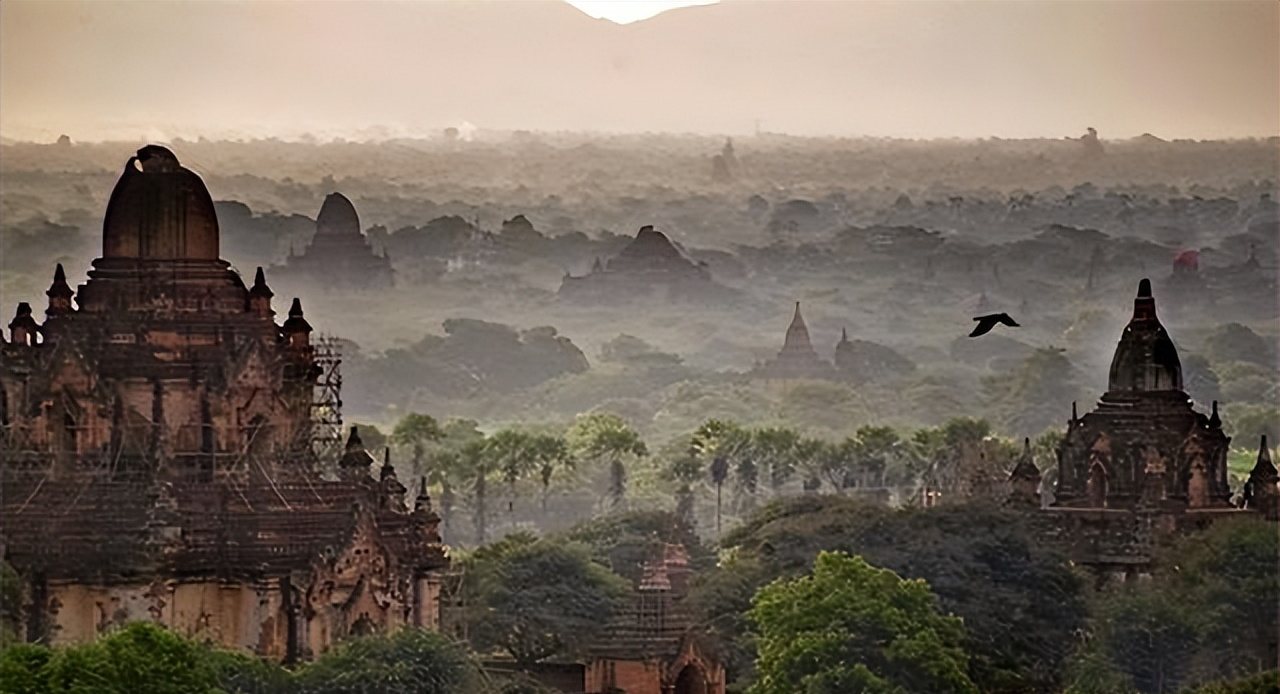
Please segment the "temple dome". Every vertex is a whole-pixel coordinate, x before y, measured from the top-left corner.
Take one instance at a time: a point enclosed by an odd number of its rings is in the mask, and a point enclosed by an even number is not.
[[[331,234],[360,235],[361,231],[358,215],[351,201],[340,193],[335,192],[326,196],[316,221],[317,227],[317,235]]]
[[[103,225],[103,257],[111,259],[186,260],[217,260],[219,256],[219,230],[212,199],[204,183],[197,174],[181,166],[174,154],[166,148],[148,144],[130,158],[110,197]]]
[[[1183,390],[1181,366],[1175,346],[1156,316],[1155,304],[1149,279],[1143,279],[1140,283],[1131,320],[1124,330],[1116,349],[1110,369],[1108,393],[1175,392]]]

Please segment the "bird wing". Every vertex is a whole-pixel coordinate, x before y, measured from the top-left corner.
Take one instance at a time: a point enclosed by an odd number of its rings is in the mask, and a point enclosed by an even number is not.
[[[994,326],[996,321],[987,317],[978,318],[979,323],[968,336],[971,337],[976,337],[988,333]]]
[[[1020,327],[1018,323],[1013,320],[1007,313],[1002,313],[997,316],[997,320],[1001,323],[1008,326],[1015,327]]]

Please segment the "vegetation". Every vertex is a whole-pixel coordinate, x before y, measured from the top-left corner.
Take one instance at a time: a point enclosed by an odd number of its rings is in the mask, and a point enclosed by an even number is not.
[[[88,644],[51,649],[33,644],[13,645],[0,652],[0,690],[8,694],[315,694],[482,694],[477,667],[465,649],[438,634],[406,629],[391,635],[360,638],[344,644],[308,664],[291,671],[250,656],[219,650],[172,633],[153,624],[135,622]]]
[[[924,580],[903,580],[891,571],[872,567],[859,557],[822,551],[817,557],[811,575],[772,583],[758,590],[748,615],[758,630],[757,676],[748,694],[836,694],[844,692],[892,693],[904,691],[943,694],[978,694],[978,689],[967,676],[962,620],[940,614]]]
[[[593,562],[586,546],[516,533],[477,550],[460,563],[464,576],[460,595],[466,632],[474,648],[483,653],[498,650],[506,653],[523,667],[551,657],[579,655],[603,628],[612,612],[613,602],[625,591],[625,582],[606,568]]]

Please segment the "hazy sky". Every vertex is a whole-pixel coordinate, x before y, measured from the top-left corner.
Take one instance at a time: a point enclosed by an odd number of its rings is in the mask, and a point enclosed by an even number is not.
[[[607,19],[620,24],[625,24],[649,18],[668,10],[688,6],[713,4],[719,0],[565,0],[570,4],[578,8],[592,17]]]
[[[0,5],[0,136],[50,141],[63,132],[78,140],[196,137],[342,137],[431,136],[450,126],[534,130],[651,131],[747,134],[757,129],[805,135],[916,137],[1063,137],[1095,126],[1105,139],[1151,133],[1167,138],[1212,138],[1275,135],[1280,124],[1280,2],[1125,1],[737,0],[667,11],[648,19],[621,24],[593,18],[564,3],[547,0],[219,2],[4,0]],[[580,0],[586,11],[622,22],[670,4]]]

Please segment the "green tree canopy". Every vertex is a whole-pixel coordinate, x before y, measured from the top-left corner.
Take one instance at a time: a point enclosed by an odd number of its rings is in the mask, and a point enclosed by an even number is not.
[[[710,569],[714,564],[714,554],[702,545],[693,527],[680,515],[665,511],[643,510],[611,514],[578,524],[563,535],[566,540],[582,544],[589,548],[594,560],[608,566],[634,584],[640,580],[643,564],[657,543],[681,544],[690,555],[691,567],[697,570]]]
[[[344,643],[295,673],[295,691],[306,694],[456,694],[467,691],[474,691],[477,668],[464,647],[441,634],[414,629],[403,629],[390,635],[360,638]]]
[[[816,557],[811,575],[771,583],[756,592],[749,615],[758,635],[757,677],[747,692],[751,694],[896,694],[903,692],[926,694],[978,694],[978,689],[966,674],[967,660],[963,647],[964,629],[960,619],[940,614],[936,599],[923,580],[904,580],[889,570],[872,567],[863,558],[835,552],[822,552]]]
[[[893,510],[838,496],[805,496],[779,500],[765,506],[724,538],[722,569],[700,578],[695,587],[704,618],[731,648],[731,665],[740,669],[750,657],[750,641],[743,638],[746,630],[737,615],[747,610],[753,590],[777,578],[800,575],[822,550],[850,552],[906,577],[926,579],[945,610],[964,619],[971,678],[986,692],[1057,692],[1087,614],[1081,583],[1062,554],[1026,516],[992,507],[969,505]]]
[[[466,578],[462,586],[465,615],[472,645],[479,651],[502,650],[524,666],[556,655],[577,653],[599,633],[612,612],[614,602],[626,589],[624,580],[591,559],[589,550],[583,545],[518,533],[478,549],[462,562]]]
[[[94,642],[56,650],[43,670],[48,691],[70,694],[213,694],[214,675],[205,656],[204,648],[157,625],[149,623],[132,623]]]

